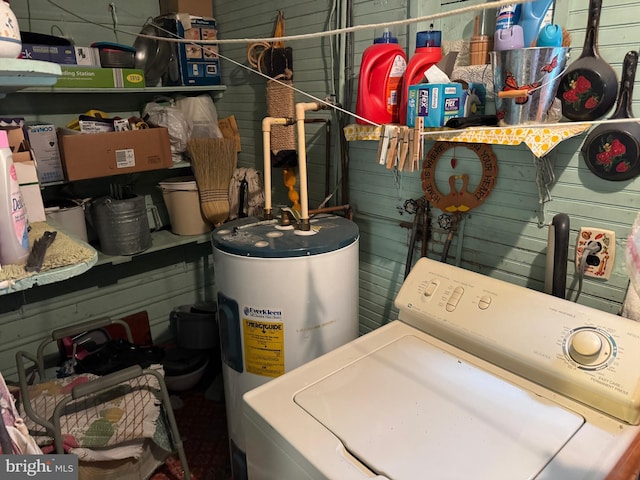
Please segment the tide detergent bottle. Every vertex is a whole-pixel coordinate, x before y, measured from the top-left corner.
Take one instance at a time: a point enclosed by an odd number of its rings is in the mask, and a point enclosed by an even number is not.
[[[432,66],[436,64],[442,59],[441,40],[441,31],[429,30],[416,33],[416,48],[414,54],[409,61],[405,71],[400,102],[400,123],[407,125],[407,108],[408,92],[409,86],[425,82],[425,72]]]
[[[401,92],[403,77],[406,67],[406,55],[404,50],[399,46],[397,38],[393,37],[389,30],[385,29],[383,35],[374,39],[374,43],[364,50],[360,67],[356,107],[356,115],[377,124],[399,123],[399,99]],[[361,118],[356,118],[356,122],[360,124],[370,124]]]

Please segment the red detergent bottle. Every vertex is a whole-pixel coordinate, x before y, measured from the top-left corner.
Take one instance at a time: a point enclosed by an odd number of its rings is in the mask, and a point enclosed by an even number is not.
[[[407,125],[407,108],[408,92],[409,86],[425,82],[425,72],[433,65],[437,63],[442,59],[441,40],[441,31],[429,30],[416,33],[416,48],[414,54],[409,61],[405,71],[400,102],[400,124]]]
[[[406,52],[399,46],[397,38],[393,37],[389,30],[385,29],[383,35],[374,39],[374,43],[364,50],[360,67],[356,107],[356,115],[370,121],[368,122],[360,118],[356,118],[356,122],[360,124],[368,124],[372,122],[378,124],[399,123],[399,99],[401,92],[403,77],[406,66]]]

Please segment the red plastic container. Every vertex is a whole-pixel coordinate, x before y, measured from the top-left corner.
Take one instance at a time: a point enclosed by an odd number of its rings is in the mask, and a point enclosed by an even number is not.
[[[409,61],[404,76],[400,101],[399,119],[401,124],[407,125],[407,103],[409,86],[422,83],[426,71],[433,65],[439,62],[442,58],[442,51],[440,46],[441,36],[441,32],[430,30],[428,31],[418,32],[416,38],[416,49],[414,54]]]
[[[363,53],[360,69],[356,107],[356,114],[376,124],[399,123],[399,99],[401,92],[403,77],[406,66],[406,54],[389,31],[385,31],[382,37],[375,38],[373,45],[369,46]],[[360,124],[370,124],[366,121],[356,117],[356,122]]]

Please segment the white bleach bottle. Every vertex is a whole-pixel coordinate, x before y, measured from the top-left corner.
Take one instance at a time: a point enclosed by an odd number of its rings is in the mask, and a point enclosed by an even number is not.
[[[6,131],[0,129],[0,264],[4,265],[13,264],[21,265],[26,263],[29,254],[28,223],[27,213],[19,186]]]

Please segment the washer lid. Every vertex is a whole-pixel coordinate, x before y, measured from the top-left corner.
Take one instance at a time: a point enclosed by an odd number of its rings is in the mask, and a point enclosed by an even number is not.
[[[313,234],[302,234],[291,229],[281,229],[277,224],[270,222],[264,222],[254,217],[249,217],[235,220],[224,224],[213,231],[211,237],[214,248],[232,254],[244,256],[271,258],[298,257],[321,254],[338,250],[355,242],[359,236],[357,224],[342,217],[330,215],[314,217],[310,221],[312,229],[317,232]]]
[[[404,336],[301,391],[295,397],[295,402],[339,438],[349,452],[374,472],[394,480],[413,480],[427,476],[438,480],[470,478],[512,480],[518,478],[534,478],[584,423],[582,417],[462,360],[414,336]]]

